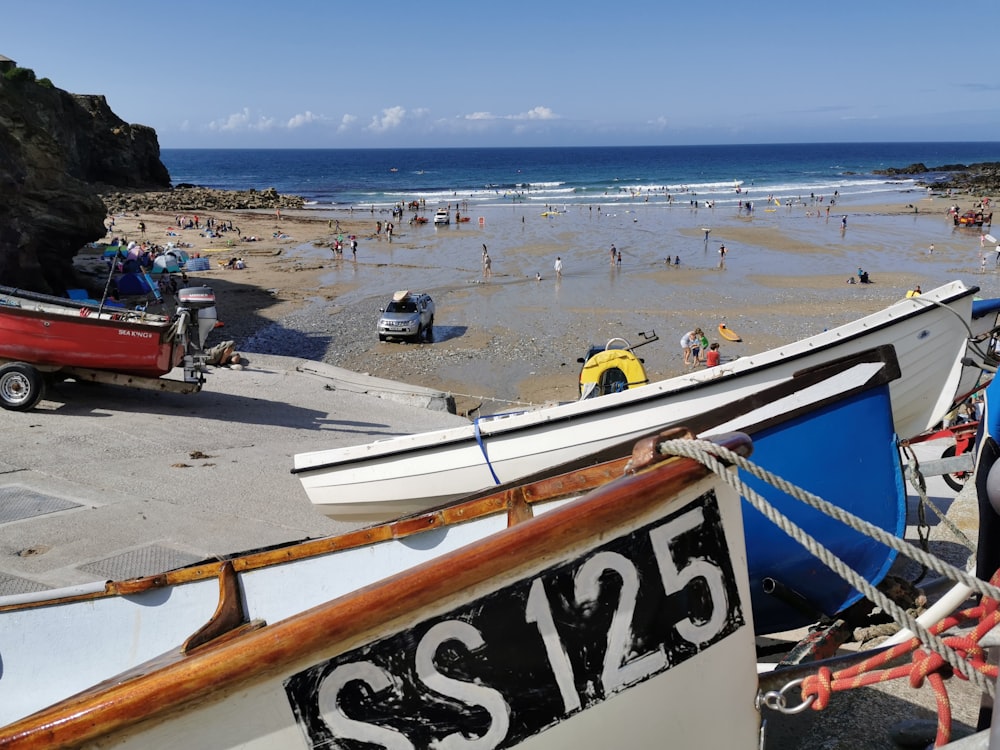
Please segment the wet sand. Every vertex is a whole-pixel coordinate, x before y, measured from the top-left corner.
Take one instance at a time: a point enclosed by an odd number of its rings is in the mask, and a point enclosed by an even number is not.
[[[231,235],[207,241],[188,229],[180,237],[192,245],[188,252],[212,251],[212,257],[245,256],[246,271],[212,270],[192,277],[217,289],[224,334],[249,355],[253,350],[256,332],[269,326],[287,329],[290,351],[278,352],[295,356],[295,335],[306,334],[326,347],[316,358],[373,375],[454,391],[462,411],[481,405],[484,413],[576,397],[579,358],[588,347],[619,336],[634,344],[655,331],[660,340],[639,349],[652,380],[682,372],[680,335],[698,325],[711,336],[721,321],[742,336],[742,343],[721,342],[723,360],[753,353],[816,333],[886,306],[918,284],[925,290],[957,278],[982,287],[982,296],[1000,296],[1000,273],[991,244],[982,250],[978,228],[955,228],[947,214],[949,205],[972,206],[970,197],[929,197],[916,192],[891,205],[839,205],[826,216],[825,206],[758,208],[749,217],[732,207],[709,209],[675,205],[568,205],[563,213],[542,217],[545,207],[522,203],[502,207],[470,208],[471,222],[438,227],[397,221],[393,241],[374,231],[376,222],[393,220],[389,213],[363,211],[299,212],[232,214],[243,233],[261,237],[257,243],[236,243]],[[374,328],[379,308],[397,288],[430,292],[437,303],[433,344],[378,343]],[[144,219],[150,239],[163,243],[174,214],[118,217],[117,229],[128,231]],[[331,252],[337,220],[344,235],[358,235],[358,259]],[[869,272],[873,284],[846,284],[860,266]],[[492,278],[482,277],[482,244],[492,257]],[[622,265],[611,265],[608,250],[612,243],[622,252]],[[552,266],[559,255],[564,263],[563,277],[557,280]],[[724,243],[728,252],[720,263],[719,246]]]

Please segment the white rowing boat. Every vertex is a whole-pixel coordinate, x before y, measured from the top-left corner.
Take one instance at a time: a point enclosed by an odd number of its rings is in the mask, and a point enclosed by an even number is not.
[[[996,311],[973,322],[973,297],[977,289],[956,281],[916,297],[904,299],[879,312],[800,341],[714,367],[601,397],[525,412],[480,418],[470,425],[345,447],[295,454],[293,469],[312,503],[325,514],[338,519],[374,522],[421,510],[504,482],[513,481],[652,432],[666,424],[676,422],[789,380],[794,373],[884,344],[894,347],[902,377],[889,386],[895,430],[900,437],[911,437],[935,425],[952,408],[954,399],[972,388],[986,354],[974,339],[993,328]]]
[[[759,715],[754,702],[757,684],[738,496],[690,459],[671,459],[438,558],[306,611],[267,622],[255,618],[196,647],[163,657],[0,730],[0,747],[45,748],[87,745],[122,748],[320,748],[366,746],[417,748],[458,746],[607,748],[626,736],[635,747],[655,747],[668,735],[673,748],[758,747]],[[730,439],[729,446],[747,451],[746,437]],[[726,706],[726,721],[717,721],[718,705]]]

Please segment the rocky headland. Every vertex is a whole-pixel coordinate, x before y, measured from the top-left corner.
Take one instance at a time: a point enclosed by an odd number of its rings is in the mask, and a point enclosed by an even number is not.
[[[873,170],[874,174],[889,176],[917,176],[926,174],[947,175],[930,181],[921,181],[917,184],[939,191],[949,190],[977,195],[987,195],[1000,192],[1000,162],[986,162],[968,165],[954,164],[928,167],[921,162],[904,167]]]
[[[191,186],[171,187],[170,175],[160,159],[160,149],[155,131],[148,126],[126,123],[111,110],[104,96],[72,94],[56,87],[51,82],[5,58],[0,63],[0,209],[0,284],[47,293],[63,294],[67,288],[80,286],[73,260],[82,247],[105,236],[107,214],[127,212],[266,209],[302,207],[301,199],[270,190],[217,191]]]

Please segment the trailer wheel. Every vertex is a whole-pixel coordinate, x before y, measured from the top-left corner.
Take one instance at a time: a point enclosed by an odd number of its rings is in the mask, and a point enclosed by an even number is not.
[[[969,477],[969,472],[963,471],[949,474],[943,474],[942,477],[948,486],[957,492],[961,491]],[[950,446],[944,450],[942,457],[944,459],[956,456],[956,450],[955,446]]]
[[[5,409],[15,411],[27,411],[35,406],[44,394],[45,386],[44,380],[40,372],[32,366],[25,363],[15,362],[0,367],[0,405]]]

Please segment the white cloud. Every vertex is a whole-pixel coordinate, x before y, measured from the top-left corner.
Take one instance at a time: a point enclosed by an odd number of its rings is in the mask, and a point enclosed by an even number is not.
[[[537,106],[525,113],[511,116],[510,119],[521,120],[548,120],[559,119],[551,109],[541,106]]]
[[[470,121],[496,121],[500,120],[517,121],[531,121],[552,120],[561,119],[549,107],[538,106],[531,109],[526,112],[506,115],[495,115],[489,112],[476,112],[460,116],[463,119]]]
[[[317,115],[307,110],[306,112],[294,115],[293,117],[289,119],[287,126],[289,129],[293,129],[314,123],[323,122],[327,119],[321,115]]]
[[[345,132],[352,128],[358,119],[357,115],[345,114],[341,119],[341,121],[337,129],[338,132]]]
[[[341,135],[361,129],[375,135],[386,135],[401,130],[405,124],[408,128],[420,127],[427,134],[435,131],[458,133],[487,132],[496,128],[502,123],[508,123],[515,133],[526,132],[542,123],[563,119],[547,107],[537,106],[523,112],[513,114],[497,115],[487,111],[474,112],[445,120],[432,120],[430,109],[421,107],[410,109],[400,106],[386,107],[371,118],[367,125],[362,125],[362,118],[353,114],[343,114],[338,121],[307,109],[282,120],[252,112],[248,106],[226,117],[210,122],[207,129],[220,133],[255,133],[284,130],[292,131],[312,126],[332,127]]]
[[[386,132],[400,127],[406,117],[406,110],[402,107],[394,107],[383,109],[381,116],[374,116],[367,129],[374,132]]]
[[[262,116],[252,119],[248,108],[244,108],[240,111],[232,114],[225,118],[209,123],[209,129],[224,132],[255,131],[268,131],[273,129],[276,124],[275,119]]]

